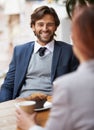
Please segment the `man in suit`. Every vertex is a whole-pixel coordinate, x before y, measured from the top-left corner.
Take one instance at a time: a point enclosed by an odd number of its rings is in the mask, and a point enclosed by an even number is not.
[[[74,45],[73,49],[80,62],[80,64],[78,68],[75,72],[68,74],[57,79],[54,83],[54,88],[53,103],[49,119],[44,129],[36,125],[34,118],[35,115],[28,115],[20,109],[19,108],[16,112],[17,120],[17,125],[21,128],[25,130],[94,130],[94,98],[93,100],[94,94],[94,6],[85,6],[83,7],[77,7],[75,11],[74,12],[72,19],[72,38]]]
[[[13,56],[12,60],[10,64],[8,73],[7,73],[3,84],[0,91],[0,102],[1,102],[17,98],[18,97],[23,98],[21,97],[26,97],[36,92],[41,92],[48,95],[52,95],[52,89],[53,91],[52,84],[54,79],[60,76],[73,71],[77,68],[78,64],[78,63],[77,59],[73,56],[72,46],[66,43],[59,41],[54,40],[55,31],[56,31],[60,23],[59,19],[54,9],[46,6],[41,6],[35,10],[31,16],[31,26],[37,39],[35,42],[31,42],[15,47]],[[39,51],[41,47],[42,47],[42,51]]]

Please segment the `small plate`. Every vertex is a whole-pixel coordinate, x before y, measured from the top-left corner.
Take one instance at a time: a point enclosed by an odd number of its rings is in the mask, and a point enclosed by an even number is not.
[[[40,108],[33,110],[37,112],[40,111],[46,110],[52,108],[50,107],[45,107],[47,108],[43,107],[45,108]]]
[[[51,107],[50,108],[52,107],[52,103],[48,101],[46,101],[43,106],[45,108]]]
[[[43,108],[41,108],[35,109],[36,113],[38,111],[41,111],[49,109],[52,107],[52,103],[47,101],[46,101],[43,106]]]

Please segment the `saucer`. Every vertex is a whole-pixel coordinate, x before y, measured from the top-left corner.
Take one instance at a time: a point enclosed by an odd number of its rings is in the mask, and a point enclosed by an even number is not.
[[[35,109],[36,113],[38,111],[41,111],[49,109],[52,107],[52,103],[47,101],[46,101],[43,106],[43,108],[41,108]]]
[[[43,108],[45,107],[42,108],[34,109],[35,112],[46,110],[51,108],[50,107],[48,108]]]

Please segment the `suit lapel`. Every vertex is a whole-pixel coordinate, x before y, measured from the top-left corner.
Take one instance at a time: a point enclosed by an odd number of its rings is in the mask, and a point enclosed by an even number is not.
[[[27,46],[29,47],[25,50],[24,55],[25,60],[23,60],[23,66],[24,64],[23,69],[23,74],[22,75],[24,76],[27,70],[31,56],[31,55],[33,51],[33,47],[31,46]]]
[[[25,75],[27,71],[30,59],[34,48],[34,44],[29,44],[29,47],[28,45],[23,54],[23,56],[21,63],[20,61],[19,68],[20,70],[18,72],[16,76],[17,77],[16,82],[15,86],[16,85],[15,89],[16,88],[14,97],[16,97],[17,93],[21,88],[22,87],[21,84],[23,84],[23,80],[25,77]],[[19,86],[20,86],[20,87],[19,88]]]
[[[61,48],[58,43],[59,42],[55,41],[54,49],[52,62],[51,75],[51,81],[52,83],[55,77],[55,74],[57,66],[57,62],[58,64],[60,54]]]

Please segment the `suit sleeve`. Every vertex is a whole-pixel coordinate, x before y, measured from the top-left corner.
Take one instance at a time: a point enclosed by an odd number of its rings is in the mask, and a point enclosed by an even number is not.
[[[15,68],[16,70],[15,61],[16,63],[15,56],[15,48],[14,51],[13,57],[9,66],[9,69],[4,80],[4,82],[1,87],[0,92],[0,102],[5,102],[3,101],[11,100],[13,96],[14,80],[15,80]]]

